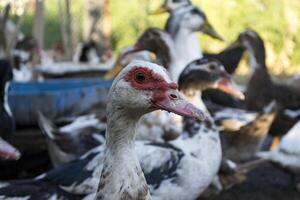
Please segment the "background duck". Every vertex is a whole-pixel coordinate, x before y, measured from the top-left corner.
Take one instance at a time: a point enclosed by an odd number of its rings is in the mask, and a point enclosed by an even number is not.
[[[39,113],[38,118],[39,126],[46,138],[48,150],[52,163],[56,167],[64,163],[67,163],[81,156],[89,150],[97,146],[102,145],[105,141],[105,136],[106,123],[102,123],[95,115],[80,116],[76,118],[67,124],[60,127],[58,127],[41,113]]]
[[[270,127],[276,115],[276,104],[272,103],[252,121],[242,126],[237,130],[230,131],[228,130],[221,131],[221,135],[223,155],[226,159],[229,159],[237,163],[241,163],[249,161],[255,158],[257,153],[262,147],[263,142],[267,136]]]
[[[255,31],[248,29],[240,34],[236,43],[237,45],[241,45],[246,48],[249,53],[250,57],[250,62],[249,64],[252,71],[252,75],[249,82],[248,81],[247,89],[245,94],[246,98],[245,100],[246,108],[250,110],[261,110],[265,106],[272,100],[276,100],[277,103],[280,109],[277,116],[274,121],[270,129],[270,132],[273,136],[285,134],[297,121],[297,117],[293,118],[289,116],[285,115],[284,109],[294,110],[298,110],[300,106],[300,89],[295,87],[279,84],[273,82],[268,72],[267,67],[265,61],[266,56],[265,49],[263,41],[259,35]]]
[[[184,68],[187,64],[194,60],[203,57],[199,54],[191,56],[195,51],[192,46],[187,45],[186,40],[191,34],[199,31],[205,33],[206,33],[206,29],[207,19],[205,15],[196,7],[192,6],[189,6],[188,9],[183,10],[180,14],[180,16],[172,15],[169,17],[172,22],[173,26],[176,26],[176,32],[170,34],[173,41],[177,60],[170,65],[169,67],[165,65],[164,66],[168,67],[168,71],[170,72],[172,78],[177,81],[180,74]],[[134,46],[127,49],[122,53],[121,57],[123,57],[131,54],[134,52],[142,50],[138,46]],[[106,78],[111,78],[115,76],[119,72],[120,68],[118,69],[115,68],[110,72],[106,75]]]
[[[243,54],[245,49],[243,47],[231,46],[227,47],[222,51],[218,53],[209,53],[204,51],[202,56],[201,45],[196,34],[197,33],[192,33],[188,37],[191,42],[189,44],[191,51],[195,53],[195,59],[203,57],[208,58],[213,58],[219,60],[223,65],[228,73],[233,74],[238,66]],[[169,12],[171,14],[171,17],[169,17],[165,27],[165,30],[170,33],[175,32],[176,28],[175,20],[179,20],[172,16],[173,15],[178,15],[191,7],[189,6],[194,6],[191,1],[187,0],[165,0],[163,5],[155,11],[150,14],[160,14],[165,12]],[[206,19],[205,26],[203,32],[211,36],[216,39],[223,40],[221,36],[218,34],[210,24],[204,12],[198,7],[199,11],[203,14]]]

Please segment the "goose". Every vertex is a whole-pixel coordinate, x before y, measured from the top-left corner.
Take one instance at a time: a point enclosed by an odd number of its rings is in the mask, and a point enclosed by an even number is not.
[[[300,190],[300,184],[297,180],[296,176],[299,175],[300,171],[300,150],[299,146],[300,138],[300,121],[299,121],[286,133],[288,134],[284,135],[280,143],[277,148],[271,151],[263,152],[259,152],[257,155],[262,158],[270,161],[278,165],[289,172],[291,174],[292,178],[294,181],[294,185],[297,190]]]
[[[106,145],[103,148],[103,164],[99,186],[99,191],[97,194],[97,199],[150,199],[150,195],[147,184],[135,152],[135,130],[140,117],[146,113],[161,109],[188,117],[204,118],[204,113],[186,101],[177,89],[177,84],[171,80],[165,69],[161,66],[143,61],[134,61],[123,69],[115,79],[112,85],[108,96],[107,113]],[[34,180],[9,182],[1,184],[0,193],[0,197],[7,198],[12,197],[17,198],[38,199],[79,199],[82,195],[76,196],[65,191],[58,185],[59,177],[53,182],[46,182],[50,175],[56,174],[56,170],[48,175],[42,175]],[[71,178],[75,176],[82,176],[86,175],[84,171],[80,171],[81,174],[72,174]],[[70,164],[64,167],[75,171],[76,169],[70,168]],[[49,186],[48,191],[44,190]],[[66,178],[62,181],[68,181]]]
[[[246,97],[245,102],[246,108],[249,110],[254,110],[259,111],[271,101],[275,99],[280,109],[270,129],[270,133],[271,135],[280,137],[288,131],[299,119],[298,115],[286,115],[286,112],[291,113],[291,111],[295,111],[299,110],[300,104],[300,90],[299,88],[286,85],[282,84],[278,84],[273,82],[268,72],[267,66],[265,62],[266,54],[263,40],[258,33],[250,29],[248,29],[240,34],[235,44],[246,48],[249,53],[250,59],[249,63],[252,74],[247,86],[245,94]],[[276,143],[273,143],[273,148]]]

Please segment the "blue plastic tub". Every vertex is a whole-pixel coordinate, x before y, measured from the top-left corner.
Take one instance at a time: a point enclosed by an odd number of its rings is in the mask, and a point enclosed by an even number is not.
[[[37,111],[41,111],[47,116],[52,117],[73,116],[88,110],[98,103],[105,103],[106,97],[109,89],[113,81],[109,81],[98,79],[66,79],[64,80],[48,80],[44,82],[12,83],[9,93],[9,101],[13,115],[14,115],[17,125],[24,125],[28,126],[37,124]]]

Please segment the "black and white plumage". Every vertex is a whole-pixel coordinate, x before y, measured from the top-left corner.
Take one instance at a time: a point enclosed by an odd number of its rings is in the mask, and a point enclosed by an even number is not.
[[[43,134],[45,135],[47,143],[48,151],[50,155],[52,163],[56,167],[64,163],[67,163],[81,156],[91,149],[95,148],[97,146],[102,145],[105,141],[105,136],[106,123],[103,123],[94,115],[79,116],[67,123],[62,126],[58,127],[41,113],[38,113],[38,122]]]

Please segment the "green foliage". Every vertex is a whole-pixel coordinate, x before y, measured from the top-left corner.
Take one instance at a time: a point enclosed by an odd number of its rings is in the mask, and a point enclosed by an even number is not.
[[[289,28],[291,24],[287,16],[288,12],[295,12],[300,22],[300,0],[287,0],[283,1],[269,0],[216,0],[212,1],[208,0],[193,0],[194,4],[201,6],[207,15],[210,22],[225,39],[225,43],[219,42],[201,34],[199,34],[201,42],[201,46],[205,49],[212,51],[216,51],[222,48],[235,39],[238,34],[246,28],[249,27],[259,32],[268,45],[269,45],[277,56],[285,50],[285,45],[288,39],[287,36]],[[110,0],[110,10],[112,17],[112,46],[116,52],[125,46],[134,43],[139,35],[149,26],[163,27],[168,15],[164,14],[159,16],[149,16],[147,11],[153,10],[161,5],[164,0],[129,0],[125,1],[117,0]],[[59,26],[60,17],[58,14],[57,0],[46,0],[46,23],[45,29],[46,46],[50,47],[53,42],[59,40],[61,36]],[[297,24],[297,32],[294,36],[293,41],[295,44],[291,56],[291,65],[296,66],[300,66],[300,23]],[[76,4],[71,1],[73,17],[76,16],[76,25],[82,25],[83,21],[83,17],[82,13],[84,0],[77,0]],[[28,12],[25,18],[22,28],[26,34],[30,34],[32,25],[33,13]]]

